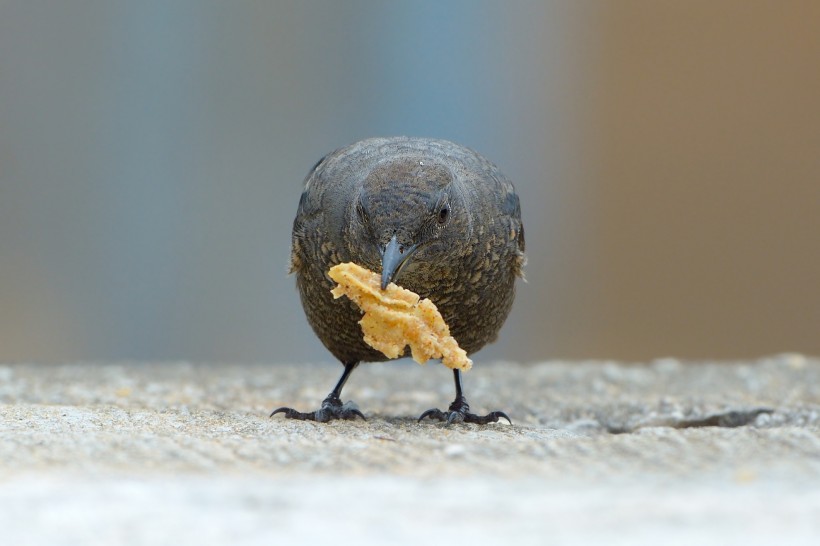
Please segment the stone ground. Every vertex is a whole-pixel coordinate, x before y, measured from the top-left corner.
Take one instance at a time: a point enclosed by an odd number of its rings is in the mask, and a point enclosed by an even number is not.
[[[505,410],[515,425],[451,425],[414,420],[428,407],[447,407],[452,397],[451,372],[436,363],[421,368],[408,360],[359,367],[342,396],[356,401],[368,420],[315,424],[267,417],[273,408],[283,405],[314,410],[341,373],[339,365],[139,363],[41,365],[11,364],[0,367],[0,544],[311,544],[322,540],[340,544],[563,544],[820,544],[820,360],[792,354],[749,362],[680,362],[670,359],[633,365],[611,362],[481,363],[465,375],[465,391],[475,411]]]

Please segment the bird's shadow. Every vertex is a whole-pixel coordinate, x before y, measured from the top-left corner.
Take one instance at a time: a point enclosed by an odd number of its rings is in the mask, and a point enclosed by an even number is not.
[[[419,421],[417,416],[400,416],[375,413],[367,416],[367,422],[379,422],[397,426],[417,425],[424,424],[426,421]],[[434,424],[438,423],[434,421],[427,421],[427,423]]]

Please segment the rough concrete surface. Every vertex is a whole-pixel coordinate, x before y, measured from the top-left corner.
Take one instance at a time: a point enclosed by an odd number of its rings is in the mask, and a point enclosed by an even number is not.
[[[820,360],[790,354],[749,362],[683,363],[670,359],[631,365],[611,362],[477,363],[465,376],[465,391],[475,411],[505,410],[515,425],[451,425],[414,420],[428,407],[446,407],[452,399],[451,372],[439,365],[418,366],[408,360],[359,367],[342,396],[356,401],[369,420],[320,424],[267,417],[273,408],[283,405],[315,410],[342,370],[336,365],[141,363],[40,365],[11,363],[0,368],[0,544],[311,544],[320,540],[343,544],[587,544],[817,544],[820,533]]]

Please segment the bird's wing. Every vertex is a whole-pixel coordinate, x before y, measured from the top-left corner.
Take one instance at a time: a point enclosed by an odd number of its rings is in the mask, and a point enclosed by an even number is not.
[[[303,188],[293,225],[291,251],[288,273],[291,274],[301,269],[305,250],[302,244],[304,239],[306,226],[310,224],[321,211],[321,202],[322,188],[316,186],[321,186],[321,170],[327,159],[336,152],[331,152],[315,163],[303,181]]]

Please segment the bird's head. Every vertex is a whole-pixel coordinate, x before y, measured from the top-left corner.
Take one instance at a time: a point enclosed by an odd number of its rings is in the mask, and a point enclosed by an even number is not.
[[[466,237],[467,231],[456,227],[470,222],[462,197],[455,186],[453,174],[445,166],[420,158],[404,158],[399,160],[391,160],[376,166],[364,180],[353,203],[351,214],[352,240],[365,265],[380,262],[382,290],[392,281],[397,280],[404,267],[414,259],[424,259],[426,263],[447,260],[448,249]]]

